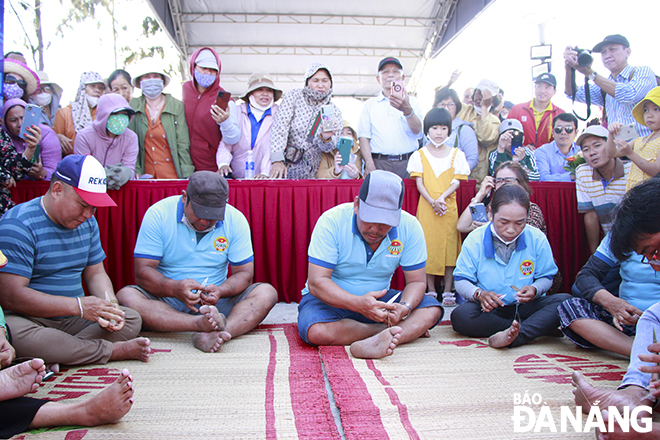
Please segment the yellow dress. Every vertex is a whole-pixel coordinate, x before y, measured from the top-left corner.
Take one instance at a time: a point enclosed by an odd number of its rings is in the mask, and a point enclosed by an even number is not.
[[[647,138],[640,137],[636,139],[633,148],[634,152],[651,163],[655,163],[659,153],[660,153],[660,136],[650,141],[644,141],[652,136],[650,134]],[[640,182],[646,180],[651,177],[640,169],[637,165],[633,163],[630,170],[627,180],[626,191],[636,185]]]
[[[426,269],[427,274],[439,275],[444,276],[446,266],[455,266],[457,257],[461,249],[461,240],[460,233],[456,228],[458,217],[458,212],[456,200],[456,191],[446,199],[447,211],[442,217],[435,214],[430,204],[421,195],[418,202],[417,217],[424,231],[428,253]],[[412,178],[421,176],[426,190],[433,199],[437,199],[450,186],[452,179],[466,180],[468,175],[456,174],[454,164],[458,149],[452,148],[451,153],[451,163],[448,169],[443,172],[436,178],[435,173],[423,149],[419,150],[423,168],[423,173],[415,172],[410,172]]]

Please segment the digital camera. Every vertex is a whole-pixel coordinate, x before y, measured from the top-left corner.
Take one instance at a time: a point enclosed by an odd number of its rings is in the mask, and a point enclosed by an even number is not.
[[[592,52],[586,49],[580,49],[576,47],[572,49],[577,52],[577,60],[579,65],[583,67],[586,67],[592,64],[593,61]]]

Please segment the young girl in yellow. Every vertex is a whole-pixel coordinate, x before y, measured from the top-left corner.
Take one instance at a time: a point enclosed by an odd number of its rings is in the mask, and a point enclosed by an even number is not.
[[[463,151],[443,143],[451,133],[452,119],[450,113],[445,108],[433,108],[424,117],[424,132],[431,143],[412,154],[407,169],[411,177],[415,179],[420,196],[417,211],[417,217],[421,224],[425,235],[428,257],[426,266],[428,294],[437,297],[435,289],[435,275],[444,276],[445,284],[442,305],[453,306],[457,303],[452,292],[453,277],[452,273],[461,247],[460,234],[456,228],[458,214],[455,193],[461,180],[467,180],[470,169]]]
[[[614,140],[615,136],[619,134],[623,124],[616,122],[611,123],[608,128],[610,132],[607,144],[607,151],[610,157],[616,157],[627,156],[633,163],[627,179],[626,192],[636,184],[660,173],[660,126],[660,87],[654,87],[633,109],[633,117],[641,124],[652,130],[651,134],[645,137],[640,137],[628,142],[622,139]]]

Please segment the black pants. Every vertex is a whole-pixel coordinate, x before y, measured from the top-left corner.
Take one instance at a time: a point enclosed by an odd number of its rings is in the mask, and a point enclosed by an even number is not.
[[[514,319],[516,308],[515,304],[497,308],[488,313],[481,310],[481,303],[468,302],[459,306],[452,312],[451,317],[452,326],[455,331],[469,337],[485,338],[510,327]],[[559,326],[559,320],[557,308],[564,300],[572,298],[569,294],[555,294],[548,296],[543,296],[527,303],[520,304],[518,310],[521,320],[521,330],[517,338],[511,343],[510,347],[520,346],[528,343],[534,339],[552,332]]]

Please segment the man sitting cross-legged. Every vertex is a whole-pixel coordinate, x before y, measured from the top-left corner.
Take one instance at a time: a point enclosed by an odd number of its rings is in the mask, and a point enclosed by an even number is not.
[[[403,179],[390,172],[376,169],[367,176],[354,203],[345,203],[326,211],[319,219],[314,229],[309,248],[308,280],[299,307],[298,325],[300,337],[306,342],[315,345],[350,345],[352,355],[359,358],[381,358],[392,354],[397,345],[415,340],[424,334],[442,318],[444,311],[436,299],[424,295],[426,288],[426,246],[421,226],[415,218],[406,212],[401,212],[404,190]],[[388,287],[394,271],[400,264],[404,272],[407,285],[396,300],[388,304],[399,292]]]
[[[223,176],[209,171],[200,171],[191,176],[186,190],[179,196],[173,196],[160,201],[150,207],[144,217],[138,236],[134,253],[136,285],[125,287],[116,294],[120,303],[136,310],[141,314],[144,328],[155,331],[195,331],[192,339],[195,347],[205,352],[216,352],[224,342],[248,332],[258,325],[277,302],[277,293],[271,285],[264,283],[252,284],[253,270],[253,254],[249,225],[241,212],[227,203],[229,186]],[[232,275],[227,279],[228,265],[231,265]]]

